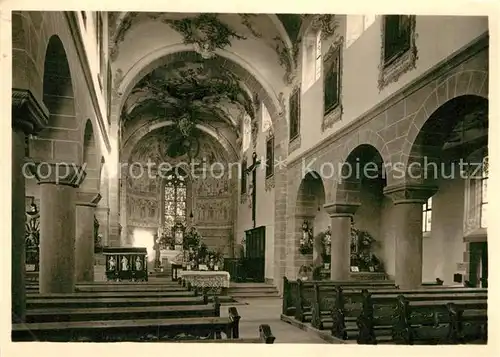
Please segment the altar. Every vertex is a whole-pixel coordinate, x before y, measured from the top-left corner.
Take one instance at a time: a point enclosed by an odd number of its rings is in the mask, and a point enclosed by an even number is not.
[[[219,290],[224,291],[229,288],[230,280],[230,274],[226,271],[215,271],[183,270],[178,272],[178,276],[182,283],[187,286],[189,282],[193,287],[204,288],[208,288],[211,290]]]

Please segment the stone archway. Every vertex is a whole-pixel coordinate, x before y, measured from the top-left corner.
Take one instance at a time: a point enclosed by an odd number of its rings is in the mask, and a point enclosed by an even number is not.
[[[35,160],[40,162],[36,169],[36,175],[40,185],[40,271],[39,284],[41,293],[68,293],[73,292],[75,283],[75,215],[76,189],[84,179],[84,174],[77,164],[81,164],[81,139],[78,122],[76,118],[74,94],[70,69],[65,49],[58,35],[53,35],[50,39],[46,51],[43,80],[43,100],[50,113],[48,127],[52,130],[45,130],[41,132],[38,139],[31,142],[36,154]]]
[[[391,176],[393,183],[385,188],[385,192],[394,202],[394,234],[396,241],[396,258],[395,262],[396,282],[401,287],[419,287],[423,279],[430,280],[439,278],[451,284],[450,272],[456,270],[456,265],[447,268],[442,257],[450,253],[455,255],[446,261],[462,260],[465,246],[456,255],[453,246],[463,245],[463,218],[454,221],[449,217],[462,217],[464,210],[464,182],[462,161],[480,145],[488,145],[483,136],[488,130],[488,100],[481,96],[465,94],[454,97],[438,106],[435,101],[436,109],[426,118],[419,113],[415,117],[413,124],[408,134],[407,143],[404,148],[398,178],[393,171]],[[425,233],[432,239],[423,239],[423,206],[432,196],[432,229]],[[449,227],[460,227],[451,232]],[[483,132],[480,136],[476,138],[478,132]]]
[[[350,148],[340,166],[335,189],[333,193],[333,201],[326,206],[331,218],[332,236],[332,256],[331,275],[332,279],[347,279],[351,276],[350,271],[350,265],[358,267],[359,272],[366,273],[373,272],[384,269],[380,257],[386,252],[374,252],[372,247],[365,247],[351,243],[351,226],[364,235],[366,234],[378,241],[386,240],[380,228],[384,206],[384,196],[383,189],[386,185],[386,164],[382,155],[377,147],[370,144],[361,144]],[[383,140],[377,146],[384,149]],[[388,249],[393,245],[389,244],[384,244]]]
[[[322,242],[315,241],[314,237],[319,233],[326,230],[328,226],[328,216],[324,210],[323,206],[325,202],[325,190],[321,176],[315,171],[306,174],[299,185],[294,214],[293,227],[290,227],[294,235],[288,241],[290,251],[294,254],[289,254],[288,259],[294,259],[286,266],[294,268],[294,276],[298,273],[301,266],[313,264],[317,266],[322,265],[322,255],[323,251]],[[307,237],[305,233],[309,234],[305,229],[309,230],[312,239],[312,243],[310,251],[301,250],[301,242],[307,241]]]

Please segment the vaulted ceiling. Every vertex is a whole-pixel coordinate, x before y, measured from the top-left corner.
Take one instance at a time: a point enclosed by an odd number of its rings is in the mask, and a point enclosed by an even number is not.
[[[191,47],[192,51],[187,51],[144,73],[124,99],[121,114],[122,137],[131,137],[131,133],[149,122],[168,121],[173,123],[166,128],[152,131],[134,145],[133,153],[143,158],[146,153],[158,157],[158,150],[170,158],[196,154],[208,148],[203,142],[210,142],[206,133],[197,129],[200,125],[209,125],[231,142],[231,146],[237,149],[240,144],[244,117],[255,118],[256,108],[260,104],[259,89],[254,85],[255,79],[236,68],[234,62],[222,59],[215,51],[231,48],[238,41],[240,51],[260,56],[261,63],[271,63],[266,71],[276,77],[277,72],[281,73],[281,86],[285,86],[291,82],[296,63],[296,48],[297,38],[304,15],[292,14],[218,14],[131,12],[114,12],[109,14],[110,55],[112,63],[117,61],[121,67],[131,55],[137,57],[144,49],[145,43],[150,43],[149,51],[153,51],[164,43],[168,45],[178,43],[180,37],[183,44]],[[244,58],[252,66],[260,66],[251,58]],[[143,43],[130,42],[132,38],[141,38]],[[166,31],[163,37],[158,36],[158,31]],[[139,48],[135,52],[134,43]]]

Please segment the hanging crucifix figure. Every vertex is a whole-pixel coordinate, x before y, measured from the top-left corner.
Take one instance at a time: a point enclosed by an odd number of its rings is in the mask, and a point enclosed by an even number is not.
[[[252,157],[252,165],[246,169],[246,174],[250,173],[251,171],[252,175],[252,216],[253,228],[255,228],[256,224],[256,168],[260,165],[261,161],[257,160],[257,156],[256,152],[253,152]]]

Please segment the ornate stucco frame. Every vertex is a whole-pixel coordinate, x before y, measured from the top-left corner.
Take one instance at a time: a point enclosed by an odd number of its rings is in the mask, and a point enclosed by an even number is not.
[[[337,105],[331,108],[326,111],[324,111],[321,128],[322,132],[333,126],[333,124],[341,119],[343,112],[342,98],[343,96],[342,84],[343,72],[343,57],[344,37],[340,36],[337,40],[333,42],[324,57],[323,61],[323,70],[325,71],[326,66],[324,64],[326,62],[333,56],[336,51],[339,51],[339,70],[338,74],[339,90],[339,99]],[[324,90],[326,76],[327,75],[323,74],[323,92]],[[323,98],[323,106],[325,104]]]
[[[394,62],[387,66],[385,66],[385,61],[384,57],[385,49],[385,23],[386,17],[382,15],[381,24],[381,47],[380,56],[379,73],[378,86],[379,92],[389,84],[396,81],[405,73],[416,68],[416,61],[418,57],[416,42],[417,35],[416,32],[416,15],[411,15],[409,20],[410,28],[410,46],[408,50],[400,55]]]
[[[269,163],[273,166],[273,170],[271,175],[267,176],[267,173],[265,176],[265,191],[268,191],[275,187],[274,177],[274,144],[275,146],[274,138],[275,140],[274,133],[272,128],[271,126],[268,130],[266,137],[266,160],[267,158],[267,144],[269,140],[273,140],[272,146],[273,148],[273,162]]]
[[[298,117],[298,132],[296,136],[289,138],[289,154],[299,148],[301,144],[301,86],[297,84],[290,93],[288,104],[289,118],[289,127],[291,127],[291,107],[290,103],[293,95],[297,94],[298,99],[297,103]],[[289,133],[290,135],[290,128]]]

